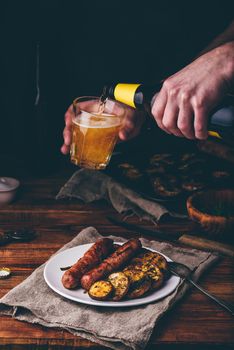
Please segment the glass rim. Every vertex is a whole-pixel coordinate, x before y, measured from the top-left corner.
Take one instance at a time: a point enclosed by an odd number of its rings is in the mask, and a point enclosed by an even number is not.
[[[80,102],[87,100],[87,101],[90,100],[90,101],[95,100],[95,101],[100,99],[100,96],[81,96],[76,98],[75,98],[72,103],[74,115],[72,119],[73,120],[77,117],[76,112],[76,107],[80,99]],[[121,102],[107,98],[107,100],[112,102],[118,105],[119,105],[124,108],[124,106]],[[108,113],[106,112],[109,116],[114,117],[121,117],[121,115],[117,115],[112,113]],[[96,113],[95,112],[91,112],[84,110],[82,111],[88,114],[95,116]]]
[[[79,96],[81,97],[77,97],[73,100],[72,104],[74,105],[80,101],[77,100],[84,99],[91,99],[89,100],[94,99],[96,99],[94,100],[99,99],[101,98],[97,96]]]

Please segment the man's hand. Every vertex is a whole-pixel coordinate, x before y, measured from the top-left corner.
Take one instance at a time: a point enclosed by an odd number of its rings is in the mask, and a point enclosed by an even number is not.
[[[146,113],[143,111],[137,111],[131,108],[127,108],[126,113],[123,120],[123,124],[119,132],[119,139],[123,141],[126,141],[138,135],[141,129],[143,123],[145,119]],[[68,109],[65,114],[65,127],[63,131],[64,144],[63,144],[61,148],[61,152],[64,154],[68,154],[70,150],[70,148],[72,133],[71,128],[72,130],[72,118],[74,117],[73,106],[71,105]]]
[[[159,127],[168,133],[176,136],[183,137],[190,139],[207,139],[207,127],[209,114],[221,100],[229,90],[234,78],[234,41],[216,48],[201,56],[184,68],[164,81],[163,87],[156,97],[152,107],[152,113]]]
[[[131,108],[128,108],[125,116],[123,121],[123,125],[119,132],[119,139],[122,141],[127,141],[135,137],[139,134],[146,117],[146,112],[144,111],[138,111]]]
[[[70,149],[72,133],[72,118],[74,117],[73,106],[74,105],[70,105],[70,106],[66,112],[64,117],[65,121],[65,127],[63,131],[63,136],[64,142],[61,148],[61,152],[65,155],[69,153]]]

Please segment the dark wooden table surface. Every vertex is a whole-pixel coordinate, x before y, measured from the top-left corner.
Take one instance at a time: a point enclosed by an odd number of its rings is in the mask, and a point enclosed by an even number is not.
[[[69,241],[82,229],[88,226],[95,226],[102,235],[113,234],[128,237],[133,236],[130,232],[110,224],[106,218],[106,214],[114,214],[114,210],[108,204],[101,202],[85,205],[78,201],[55,201],[55,195],[71,174],[71,170],[44,177],[33,178],[25,177],[21,179],[22,184],[20,195],[14,203],[0,208],[0,230],[4,230],[22,227],[32,227],[38,232],[38,236],[34,241],[27,243],[10,244],[0,248],[0,266],[9,266],[13,272],[11,278],[0,281],[0,298],[30,275],[34,269],[43,263],[56,251],[63,245]],[[162,319],[156,332],[154,332],[150,341],[149,348],[172,349],[230,349],[234,344],[234,326],[233,317],[197,291],[193,289]],[[8,350],[13,349],[58,349],[97,348],[97,345],[86,340],[74,336],[66,331],[45,328],[41,326],[15,320],[10,317],[0,317],[0,349]],[[223,258],[200,279],[202,286],[219,297],[234,303],[234,268],[233,261],[229,258]],[[189,232],[191,228],[191,222],[179,224],[162,225],[162,229],[173,232]],[[130,218],[130,222],[139,223],[137,218]],[[140,223],[148,227],[149,223]]]

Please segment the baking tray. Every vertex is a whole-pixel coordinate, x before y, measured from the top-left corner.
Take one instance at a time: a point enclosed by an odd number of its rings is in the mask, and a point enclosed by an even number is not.
[[[177,201],[185,201],[193,193],[197,191],[188,191],[184,190],[176,196],[172,197],[164,197],[155,192],[153,188],[149,177],[146,172],[146,170],[149,166],[149,160],[153,155],[158,154],[168,153],[168,151],[158,153],[153,150],[141,151],[137,150],[137,151],[115,153],[112,157],[111,161],[105,172],[107,174],[120,183],[130,188],[145,198],[156,202],[169,203]],[[219,188],[234,188],[234,175],[232,167],[229,163],[226,162],[205,154],[194,148],[189,152],[170,152],[170,153],[177,163],[183,154],[191,153],[195,154],[195,158],[203,160],[199,165],[202,169],[202,173],[199,177],[204,184],[202,189]],[[126,177],[123,170],[119,165],[123,163],[127,163],[132,165],[141,171],[143,175],[140,180],[131,180]],[[218,179],[213,177],[213,171],[227,171],[230,175],[229,178]],[[180,171],[176,165],[171,168],[170,173],[176,177],[180,177]],[[193,176],[192,172],[190,176]]]

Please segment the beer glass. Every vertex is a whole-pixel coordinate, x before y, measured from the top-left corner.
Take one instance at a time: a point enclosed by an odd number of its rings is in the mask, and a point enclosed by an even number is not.
[[[83,168],[96,169],[100,170],[106,167],[111,157],[113,150],[118,138],[118,134],[121,127],[125,112],[127,107],[115,101],[108,100],[104,103],[101,102],[99,97],[79,97],[73,101],[74,116],[72,122],[72,141],[70,150],[71,162]]]

